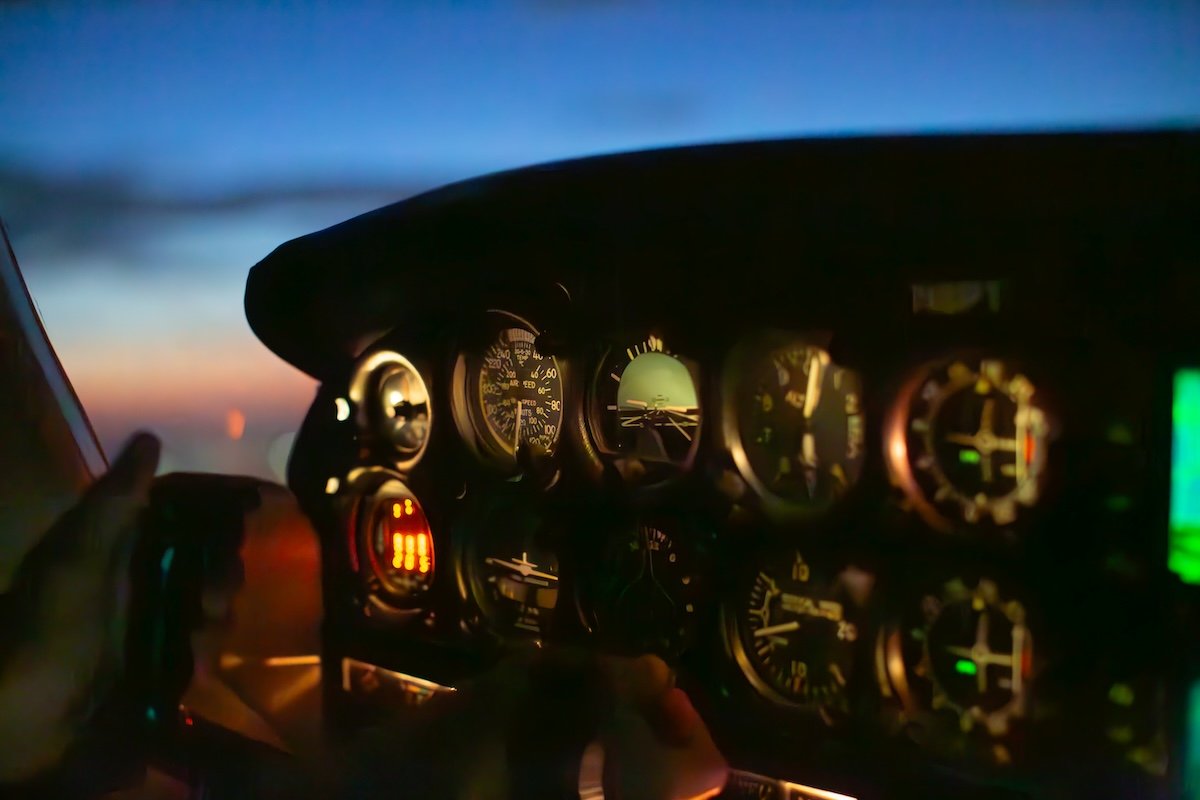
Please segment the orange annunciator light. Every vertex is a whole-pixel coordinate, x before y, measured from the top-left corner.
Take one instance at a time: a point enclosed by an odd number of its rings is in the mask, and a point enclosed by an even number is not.
[[[397,531],[392,533],[392,547],[393,551],[392,562],[393,568],[409,572],[416,571],[422,574],[428,573],[432,566],[431,559],[429,555],[429,536],[428,532],[406,533]]]

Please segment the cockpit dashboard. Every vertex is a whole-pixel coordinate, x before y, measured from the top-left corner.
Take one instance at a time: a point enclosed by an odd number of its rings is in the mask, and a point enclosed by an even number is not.
[[[854,797],[1174,797],[1187,779],[1188,715],[1197,670],[1195,605],[1200,557],[1200,458],[1187,436],[1199,411],[1200,139],[1192,132],[774,141],[652,151],[539,166],[451,185],[286,244],[253,269],[246,292],[249,322],[267,346],[322,381],[289,463],[289,482],[322,538],[325,693],[333,724],[351,730],[469,680],[515,649],[558,646],[664,657],[734,767]],[[788,796],[752,781],[727,788],[728,797]]]

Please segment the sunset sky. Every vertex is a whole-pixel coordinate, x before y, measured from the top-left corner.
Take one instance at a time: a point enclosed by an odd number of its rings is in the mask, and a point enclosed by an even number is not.
[[[242,292],[247,269],[281,242],[450,180],[548,159],[673,143],[819,133],[1200,125],[1200,3],[1144,0],[919,2],[627,2],[532,0],[508,3],[119,3],[16,2],[0,4],[0,211],[52,339],[109,453],[138,426],[165,437],[165,468],[228,471],[274,477],[315,387],[256,342],[243,319]]]

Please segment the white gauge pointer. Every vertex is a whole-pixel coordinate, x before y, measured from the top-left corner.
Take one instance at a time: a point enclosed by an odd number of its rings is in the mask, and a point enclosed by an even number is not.
[[[796,631],[800,629],[800,624],[798,620],[793,620],[789,622],[761,628],[754,631],[753,635],[755,638],[764,637]]]
[[[527,553],[523,552],[521,559],[514,559],[509,561],[488,557],[485,559],[485,563],[506,568],[525,576],[531,576],[553,581],[558,581],[558,576],[536,570],[536,564],[527,560]]]

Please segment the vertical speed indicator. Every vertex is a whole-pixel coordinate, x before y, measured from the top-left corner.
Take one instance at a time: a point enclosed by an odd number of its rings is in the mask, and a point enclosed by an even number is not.
[[[782,705],[816,710],[826,722],[832,724],[848,710],[848,687],[854,673],[864,624],[863,608],[874,584],[871,575],[851,566],[836,572],[810,562],[803,553],[791,549],[762,560],[738,607],[729,611],[727,631],[733,653],[751,685],[765,698]]]

